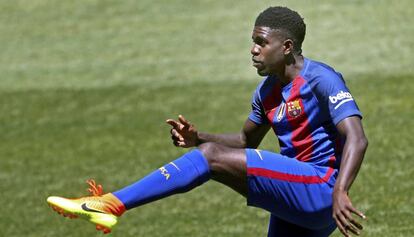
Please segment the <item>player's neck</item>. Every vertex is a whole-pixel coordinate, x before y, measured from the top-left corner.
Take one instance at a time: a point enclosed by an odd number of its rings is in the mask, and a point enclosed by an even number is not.
[[[296,78],[300,73],[303,67],[304,61],[304,57],[301,55],[291,55],[291,56],[287,58],[286,62],[283,69],[278,74],[277,72],[277,76],[281,82],[282,86],[284,86],[288,84]]]

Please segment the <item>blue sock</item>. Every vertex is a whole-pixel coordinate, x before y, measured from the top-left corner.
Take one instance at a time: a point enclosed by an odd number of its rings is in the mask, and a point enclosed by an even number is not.
[[[160,168],[134,183],[120,190],[112,193],[125,205],[126,209],[130,209],[174,194],[186,192],[202,184],[210,179],[210,171],[208,163],[199,150],[195,149],[172,162]]]

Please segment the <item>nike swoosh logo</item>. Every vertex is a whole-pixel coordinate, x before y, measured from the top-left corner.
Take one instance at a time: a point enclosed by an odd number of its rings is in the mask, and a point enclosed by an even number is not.
[[[92,209],[91,209],[85,205],[87,204],[85,203],[84,202],[81,206],[81,208],[85,211],[93,212],[100,213],[106,214],[103,212],[98,210]]]

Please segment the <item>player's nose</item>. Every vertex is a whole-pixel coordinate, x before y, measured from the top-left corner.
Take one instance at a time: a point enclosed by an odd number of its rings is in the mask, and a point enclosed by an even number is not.
[[[253,56],[256,56],[261,53],[260,52],[259,48],[257,44],[253,44],[253,46],[252,46],[250,51]]]

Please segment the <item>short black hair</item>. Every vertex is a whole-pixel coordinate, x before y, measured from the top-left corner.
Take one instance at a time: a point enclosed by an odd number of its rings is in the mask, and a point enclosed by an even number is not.
[[[294,43],[294,51],[300,55],[302,51],[301,47],[306,33],[306,26],[303,19],[297,12],[285,7],[276,6],[278,7],[270,7],[265,10],[258,15],[255,22],[255,26],[261,26],[268,27],[275,30],[279,30],[285,37],[291,39]]]

